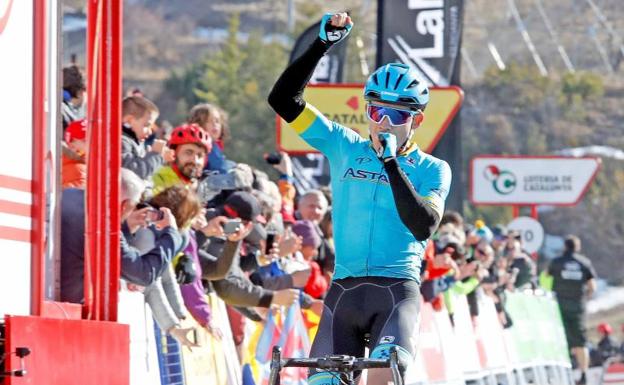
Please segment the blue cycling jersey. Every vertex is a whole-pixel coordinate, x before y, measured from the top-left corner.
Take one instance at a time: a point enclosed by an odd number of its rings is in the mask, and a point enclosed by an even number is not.
[[[420,282],[420,267],[426,241],[417,241],[399,217],[388,177],[369,140],[363,138],[354,131],[328,119],[314,107],[308,104],[291,125],[306,142],[324,154],[330,163],[334,233],[336,260],[334,279],[353,277],[378,276],[396,278],[406,278]],[[421,151],[414,145],[397,157],[398,162],[419,195],[441,216],[451,180],[451,172],[447,163]]]

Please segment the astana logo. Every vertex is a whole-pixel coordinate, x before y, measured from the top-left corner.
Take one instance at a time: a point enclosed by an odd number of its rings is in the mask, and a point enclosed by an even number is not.
[[[496,165],[490,165],[485,168],[484,172],[484,176],[488,181],[492,182],[493,187],[496,192],[503,195],[507,195],[511,193],[516,189],[517,183],[516,176],[512,173],[508,171],[499,169]]]

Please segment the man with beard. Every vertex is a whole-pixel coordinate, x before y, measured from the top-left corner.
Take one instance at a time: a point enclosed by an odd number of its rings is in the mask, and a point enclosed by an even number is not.
[[[191,186],[196,190],[198,181],[200,177],[208,155],[212,148],[212,140],[209,134],[204,131],[197,124],[185,124],[174,129],[171,135],[168,145],[175,153],[174,160],[169,164],[162,167],[155,172],[153,176],[153,191],[154,195],[169,187],[180,183]]]

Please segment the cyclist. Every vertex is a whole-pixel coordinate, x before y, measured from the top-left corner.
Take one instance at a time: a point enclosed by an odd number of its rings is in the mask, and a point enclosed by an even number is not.
[[[420,264],[426,241],[436,229],[442,216],[451,178],[450,169],[447,163],[423,152],[409,140],[424,118],[423,112],[429,99],[428,88],[407,65],[395,63],[387,64],[378,69],[369,77],[364,90],[369,121],[369,139],[363,139],[356,132],[330,120],[302,98],[303,91],[317,64],[330,47],[346,37],[354,24],[346,13],[325,14],[322,20],[319,36],[302,56],[289,65],[277,81],[269,97],[269,105],[291,125],[305,141],[329,158],[333,196],[334,237],[336,252],[336,263],[333,281],[326,298],[323,314],[310,355],[317,358],[331,353],[362,357],[368,340],[372,358],[387,358],[391,347],[397,347],[402,370],[414,359],[418,328]],[[338,384],[337,374],[322,372],[312,369],[308,384]],[[377,369],[368,373],[370,385],[390,382],[390,371]]]

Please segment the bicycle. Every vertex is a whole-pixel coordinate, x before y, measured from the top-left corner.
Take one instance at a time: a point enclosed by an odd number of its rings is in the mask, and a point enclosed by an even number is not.
[[[289,367],[300,367],[315,368],[330,372],[338,372],[341,377],[341,383],[345,385],[355,385],[355,381],[353,372],[366,369],[377,368],[390,368],[392,372],[392,378],[395,385],[403,385],[403,380],[400,372],[398,360],[398,352],[396,348],[392,348],[388,359],[357,358],[352,356],[342,355],[330,355],[320,358],[281,358],[281,348],[275,345],[272,350],[271,370],[268,385],[280,385],[280,372],[282,368]]]

